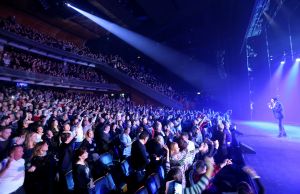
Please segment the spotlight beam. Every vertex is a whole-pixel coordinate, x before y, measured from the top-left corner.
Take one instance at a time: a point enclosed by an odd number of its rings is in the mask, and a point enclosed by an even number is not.
[[[191,61],[190,58],[174,50],[162,45],[161,44],[141,35],[126,29],[108,21],[77,8],[69,4],[70,5],[66,4],[71,8],[75,10],[87,18],[91,20],[121,39],[138,50],[142,52],[177,75],[197,88],[201,88],[205,87],[209,88],[215,86],[218,79],[214,70],[207,64],[202,63],[197,61]]]

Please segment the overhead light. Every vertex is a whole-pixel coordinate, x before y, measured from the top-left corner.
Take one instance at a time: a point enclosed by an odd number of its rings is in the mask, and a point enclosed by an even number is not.
[[[300,62],[300,58],[296,58],[296,62]]]
[[[283,65],[285,64],[285,61],[281,61],[280,64]]]

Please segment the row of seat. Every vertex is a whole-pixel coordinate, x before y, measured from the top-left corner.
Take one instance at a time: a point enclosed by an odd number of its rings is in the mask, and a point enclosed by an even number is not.
[[[127,192],[128,184],[132,170],[131,170],[129,162],[126,159],[121,162],[114,160],[112,154],[108,153],[101,154],[98,161],[100,166],[104,169],[103,173],[107,173],[94,181],[95,188],[90,190],[90,194],[96,194],[101,193],[105,194],[114,191],[118,193],[123,193]],[[144,189],[140,188],[137,192],[141,192],[146,189],[148,193],[153,194],[158,193],[161,188],[163,184],[164,178],[165,176],[163,167],[159,167],[157,172],[150,175],[146,180]],[[65,175],[68,190],[71,192],[74,190],[74,183],[73,179],[72,170]]]

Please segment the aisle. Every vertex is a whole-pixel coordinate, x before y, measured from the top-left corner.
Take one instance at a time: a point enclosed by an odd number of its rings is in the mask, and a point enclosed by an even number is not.
[[[295,126],[287,125],[285,126],[288,136],[287,138],[277,138],[278,130],[277,123],[257,122],[237,122],[238,129],[245,135],[238,136],[239,140],[244,143],[255,149],[256,153],[255,155],[245,154],[245,159],[247,164],[255,168],[255,169],[261,177],[261,179],[265,187],[266,194],[281,194],[285,193],[292,194],[300,194],[300,126]]]

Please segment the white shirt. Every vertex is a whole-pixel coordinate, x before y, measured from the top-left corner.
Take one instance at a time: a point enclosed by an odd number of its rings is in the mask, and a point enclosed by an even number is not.
[[[181,184],[177,183],[173,180],[171,181],[166,182],[166,187],[165,194],[182,194],[183,192],[183,188]]]
[[[187,144],[188,142],[188,144],[187,148],[188,152],[194,151],[195,149],[195,145],[193,141],[188,140]]]
[[[120,136],[120,141],[123,142],[121,143],[125,145],[131,143],[131,139],[130,136],[124,133]],[[123,154],[123,155],[128,156],[132,155],[131,154],[131,148],[132,146],[131,145],[124,147]]]
[[[75,135],[77,133],[76,139],[75,142],[82,142],[84,139],[83,127],[81,125],[75,128],[76,131],[74,131]]]
[[[23,185],[25,176],[25,160],[22,158],[18,160],[12,160],[9,167],[0,178],[0,186],[1,194],[8,194],[13,192]],[[0,164],[0,169],[2,169],[6,166],[8,159],[9,158],[5,158]]]

